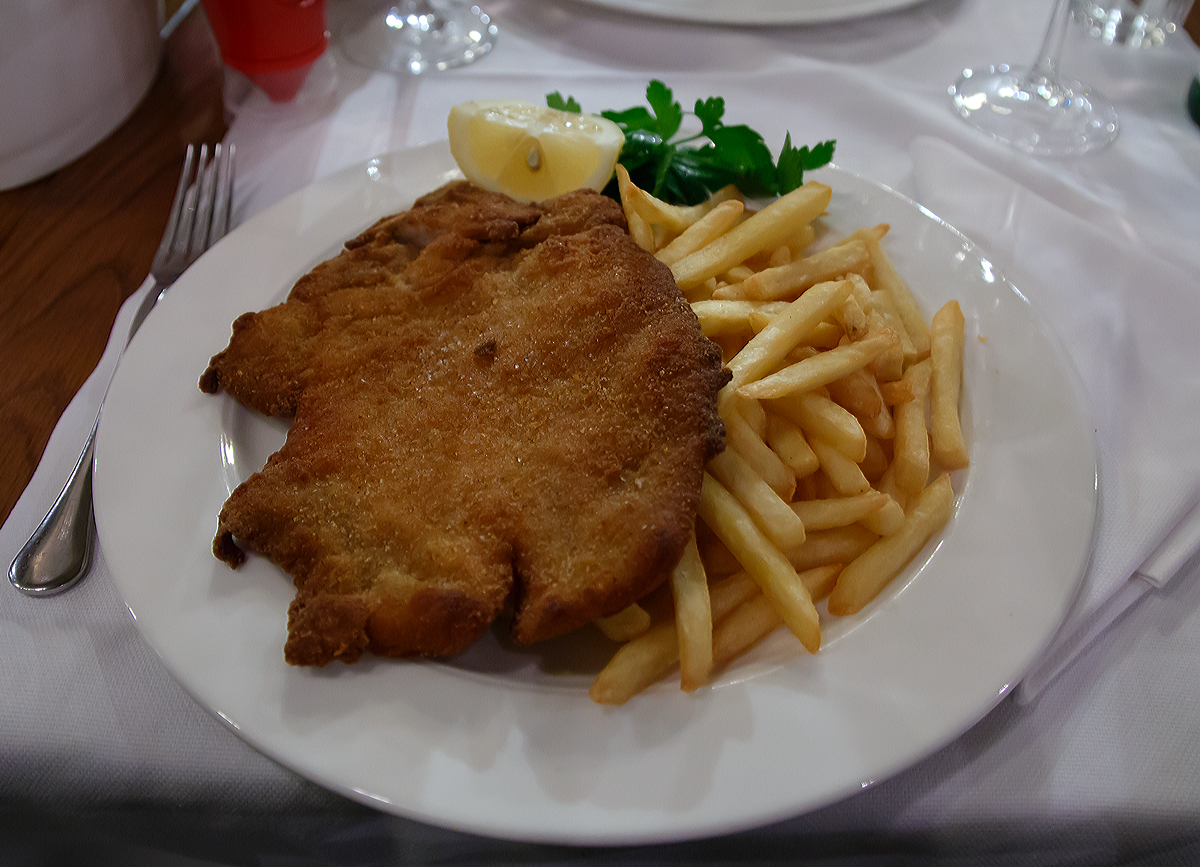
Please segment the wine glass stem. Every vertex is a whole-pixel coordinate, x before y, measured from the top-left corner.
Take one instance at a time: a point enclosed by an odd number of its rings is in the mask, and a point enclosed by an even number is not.
[[[1030,71],[1030,78],[1043,78],[1052,80],[1057,77],[1057,70],[1067,32],[1067,27],[1070,14],[1070,0],[1056,0],[1048,28],[1037,58]]]

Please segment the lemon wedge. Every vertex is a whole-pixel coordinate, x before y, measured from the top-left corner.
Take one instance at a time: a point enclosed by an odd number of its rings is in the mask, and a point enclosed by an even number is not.
[[[520,201],[539,201],[584,187],[601,190],[611,178],[624,141],[624,134],[615,123],[599,116],[570,113],[517,100],[478,100],[454,106],[449,113],[448,128],[450,149],[460,169],[467,178],[487,190],[504,193]]]

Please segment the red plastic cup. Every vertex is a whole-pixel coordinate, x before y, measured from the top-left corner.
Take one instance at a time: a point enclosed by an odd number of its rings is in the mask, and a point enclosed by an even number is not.
[[[244,73],[265,91],[273,102],[286,102],[294,98],[304,82],[312,65],[326,49],[328,40],[325,13],[325,0],[202,0],[224,63]]]

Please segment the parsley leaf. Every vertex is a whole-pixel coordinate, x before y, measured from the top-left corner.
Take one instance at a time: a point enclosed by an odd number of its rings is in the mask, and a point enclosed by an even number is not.
[[[721,119],[724,113],[724,100],[720,97],[711,97],[706,100],[697,100],[695,104],[694,113],[701,122],[703,127],[702,133],[707,136],[711,132],[722,125]]]
[[[683,109],[678,102],[674,100],[672,91],[660,81],[652,80],[646,90],[646,97],[654,112],[656,120],[656,127],[654,131],[664,139],[668,140],[677,133],[681,125],[684,115]]]
[[[817,168],[830,162],[834,151],[835,142],[831,140],[819,144],[811,149],[807,146],[792,147],[790,133],[785,136],[784,145],[779,158],[777,171],[781,186],[787,186],[790,190],[802,185],[803,171]]]
[[[546,95],[547,103],[548,107],[558,110],[576,113],[581,113],[582,110],[580,105],[571,95],[564,99],[559,91],[555,91]]]
[[[696,204],[727,184],[735,184],[744,195],[754,198],[781,195],[803,185],[803,173],[831,162],[836,141],[829,140],[816,145],[795,147],[788,132],[777,162],[760,134],[747,126],[724,124],[725,102],[722,96],[696,100],[692,114],[700,124],[699,133],[680,133],[687,113],[675,98],[672,90],[659,80],[652,80],[646,90],[647,106],[601,112],[602,116],[620,125],[626,138],[619,160],[639,187],[666,201],[678,204]],[[546,95],[549,107],[570,111],[581,111],[578,102],[557,92]],[[615,180],[605,190],[617,198]]]

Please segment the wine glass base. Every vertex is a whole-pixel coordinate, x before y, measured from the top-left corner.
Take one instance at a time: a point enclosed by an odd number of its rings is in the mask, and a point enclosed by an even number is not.
[[[949,90],[956,112],[967,122],[996,139],[1030,154],[1040,156],[1069,156],[1083,154],[1109,145],[1117,138],[1119,127],[1116,110],[1106,98],[1078,82],[1064,82],[1036,75],[1003,64],[979,70],[967,69]]]
[[[339,46],[349,59],[364,66],[384,71],[417,75],[430,71],[439,71],[471,63],[490,51],[497,36],[497,27],[479,7],[433,2],[398,2],[375,10],[365,16],[350,20],[339,33]]]

